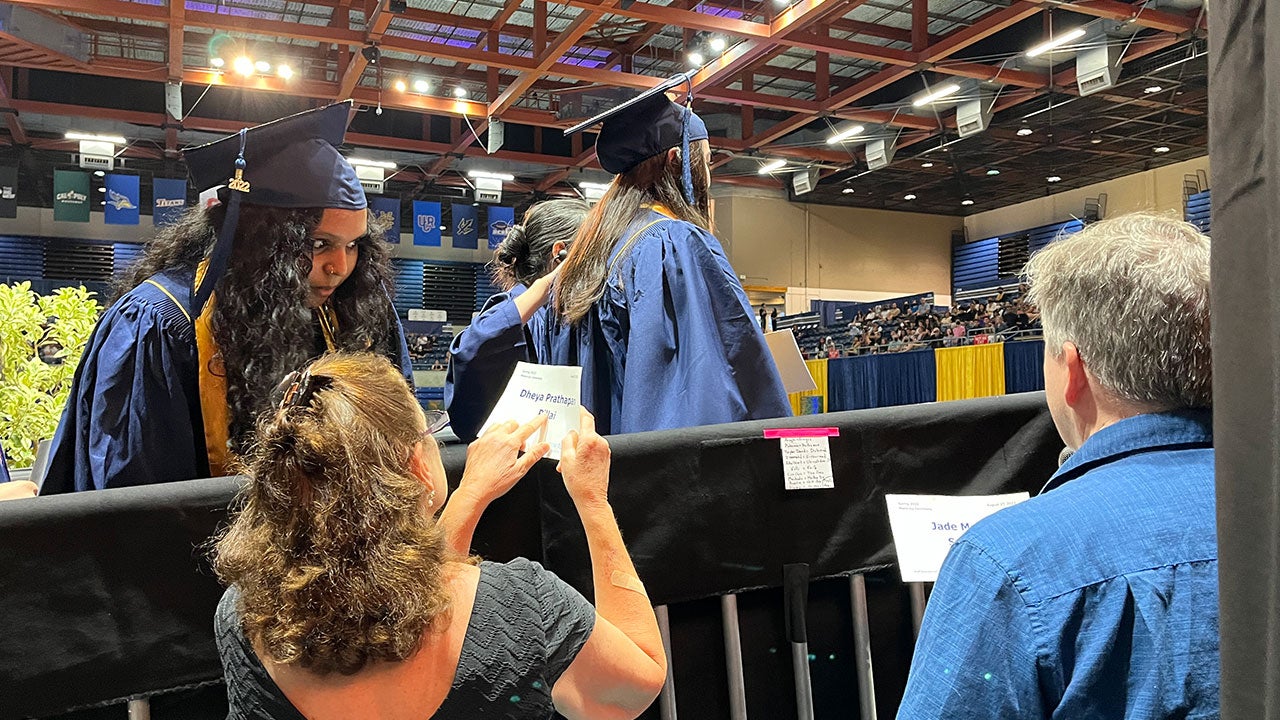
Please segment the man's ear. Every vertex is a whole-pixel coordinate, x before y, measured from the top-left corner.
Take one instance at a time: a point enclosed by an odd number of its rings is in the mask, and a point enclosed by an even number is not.
[[[1076,345],[1071,342],[1064,342],[1062,349],[1062,361],[1066,370],[1065,399],[1069,405],[1075,405],[1089,388],[1089,383],[1085,365]]]

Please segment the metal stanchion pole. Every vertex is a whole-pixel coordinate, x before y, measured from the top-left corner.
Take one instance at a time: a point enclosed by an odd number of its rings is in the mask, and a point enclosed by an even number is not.
[[[673,674],[673,662],[668,609],[666,605],[655,606],[655,612],[659,626],[660,633],[667,659],[667,676],[659,698],[660,717],[664,720],[676,720],[677,716]]]
[[[742,652],[736,594],[721,595],[721,606],[729,695],[730,720],[746,720],[747,716]]]
[[[150,720],[150,707],[148,699],[136,699],[128,701],[127,709],[128,713],[128,720]]]
[[[926,605],[925,583],[921,582],[907,582],[910,597],[911,613],[915,638],[919,636]]]
[[[784,565],[784,599],[786,623],[786,633],[791,644],[798,720],[814,720],[813,693],[810,672],[806,622],[806,611],[808,588],[809,569],[807,564],[798,563]]]
[[[861,573],[850,576],[850,587],[854,642],[854,663],[858,681],[860,712],[861,720],[877,720],[870,638],[869,617],[864,577]]]

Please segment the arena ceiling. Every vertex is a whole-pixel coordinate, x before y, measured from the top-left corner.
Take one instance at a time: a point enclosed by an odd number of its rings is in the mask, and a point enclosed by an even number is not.
[[[45,176],[77,150],[66,130],[119,133],[127,138],[126,168],[178,175],[180,149],[252,123],[350,96],[360,105],[348,142],[362,154],[398,164],[388,189],[410,195],[459,193],[467,188],[466,170],[490,169],[515,175],[506,192],[519,197],[574,193],[579,181],[606,179],[595,161],[590,133],[565,139],[561,129],[691,66],[690,53],[700,53],[704,63],[694,77],[695,107],[711,128],[716,183],[791,189],[793,173],[817,170],[818,186],[800,200],[954,214],[974,212],[1205,154],[1207,105],[1206,16],[1201,0],[794,0],[565,0],[327,0],[13,0],[0,3],[0,129],[27,172]],[[1124,65],[1113,87],[1081,98],[1076,85],[1076,55],[1104,46]],[[956,133],[956,102],[978,98],[995,113],[986,131],[962,139]],[[887,168],[867,170],[864,144],[869,138],[891,142],[897,151]],[[1081,27],[1086,34],[1046,55],[1027,58],[1027,48]],[[166,114],[165,84],[181,83],[181,119]],[[493,120],[504,122],[505,143],[490,156],[484,146]],[[954,82],[961,88],[942,102],[918,105],[912,101]],[[241,54],[264,64],[243,75],[232,67]],[[858,124],[864,131],[843,144],[827,138]],[[768,161],[787,163],[770,175],[757,172]]]

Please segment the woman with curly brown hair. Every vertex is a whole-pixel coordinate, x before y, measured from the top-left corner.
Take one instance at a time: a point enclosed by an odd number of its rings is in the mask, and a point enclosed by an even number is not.
[[[471,561],[465,555],[476,520],[490,502],[505,493],[549,448],[544,442],[519,450],[543,423],[499,425],[471,445],[461,485],[437,520],[436,512],[449,492],[437,445],[430,437],[431,425],[396,371],[385,359],[368,354],[323,356],[291,381],[275,411],[263,416],[245,470],[250,479],[238,515],[216,547],[215,569],[228,587],[214,622],[228,690],[231,718],[309,719],[344,718],[547,718],[555,710],[570,718],[635,718],[653,701],[666,675],[666,661],[654,613],[623,544],[607,498],[609,449],[584,410],[580,429],[565,437],[559,468],[585,528],[593,569],[596,607],[540,565],[521,559],[504,564]]]
[[[290,117],[184,152],[193,180],[199,189],[225,184],[218,206],[191,211],[148,243],[145,256],[118,285],[123,294],[102,317],[85,351],[53,446],[43,494],[191,479],[225,474],[229,454],[241,451],[274,385],[286,372],[329,350],[372,350],[400,363],[411,376],[403,335],[386,289],[393,283],[388,250],[381,228],[367,211],[365,196],[353,169],[336,149],[344,137],[350,104],[343,103]]]

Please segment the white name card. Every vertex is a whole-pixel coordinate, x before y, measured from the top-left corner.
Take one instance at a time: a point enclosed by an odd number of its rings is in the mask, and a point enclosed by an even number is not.
[[[512,420],[524,424],[541,415],[548,415],[548,421],[542,432],[529,439],[531,443],[548,442],[551,448],[546,457],[559,460],[561,441],[572,430],[577,430],[580,425],[579,409],[581,388],[581,367],[542,365],[519,362],[490,416],[481,429],[481,435],[493,425]]]
[[[997,511],[1029,499],[1028,492],[1010,494],[986,496],[903,495],[890,494],[885,496],[900,569],[903,582],[935,582],[942,564],[955,541],[974,524]]]

